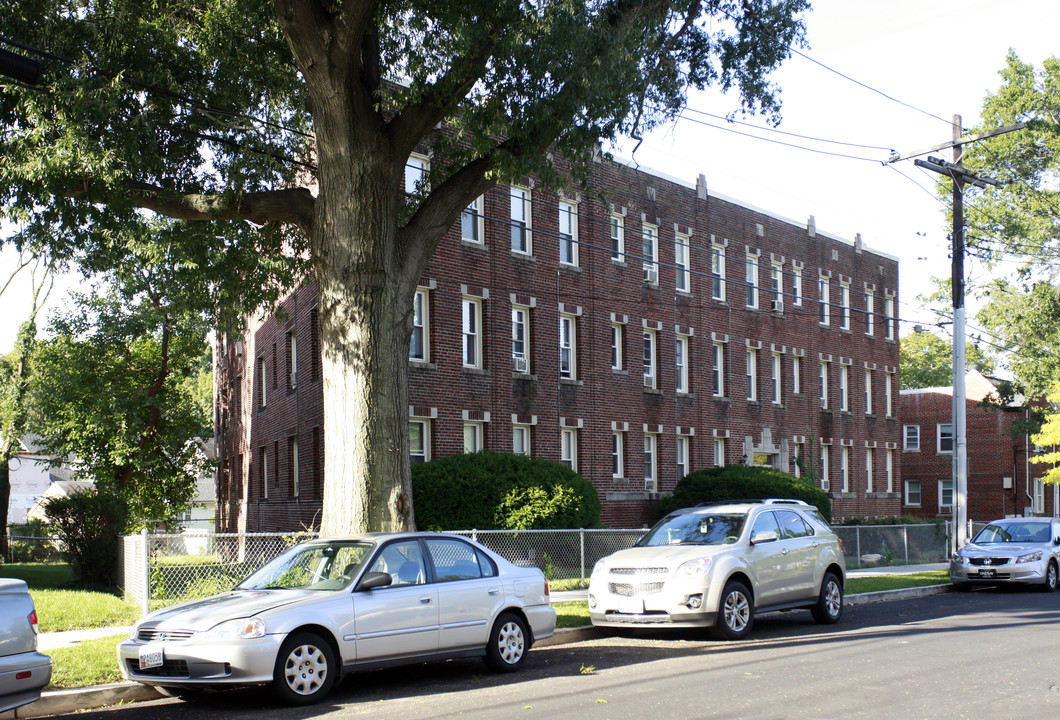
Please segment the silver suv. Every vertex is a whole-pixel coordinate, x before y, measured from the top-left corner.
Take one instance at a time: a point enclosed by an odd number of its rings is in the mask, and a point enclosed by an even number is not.
[[[662,519],[632,547],[598,560],[592,572],[588,599],[592,624],[601,627],[708,627],[724,639],[738,639],[748,635],[757,613],[804,608],[810,610],[818,623],[836,623],[842,615],[845,574],[845,562],[841,542],[817,509],[799,500],[772,499],[763,501],[708,504],[676,511]]]

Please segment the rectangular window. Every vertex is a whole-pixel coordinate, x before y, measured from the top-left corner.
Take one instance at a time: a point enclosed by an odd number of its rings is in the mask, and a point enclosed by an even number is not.
[[[792,361],[792,390],[793,394],[798,395],[802,393],[802,357],[793,354]]]
[[[624,478],[624,433],[615,430],[612,434],[612,478]]]
[[[312,377],[310,378],[314,381],[318,380],[320,376],[321,355],[320,346],[320,329],[319,310],[315,306],[310,312],[311,334],[310,360]]]
[[[850,451],[849,447],[843,446],[841,449],[841,492],[849,492]]]
[[[840,327],[844,330],[850,330],[850,289],[848,284],[842,283],[840,286],[841,319]]]
[[[479,452],[484,449],[483,440],[483,424],[479,422],[465,422],[463,426],[464,448],[464,453],[472,453]]]
[[[870,493],[874,492],[873,483],[873,468],[874,452],[872,448],[866,448],[865,454],[866,456],[866,463],[865,467],[866,473],[866,493]]]
[[[783,297],[783,269],[781,264],[774,262],[771,266],[771,273],[770,278],[771,284],[772,300],[774,304],[774,309],[778,309],[782,307]]]
[[[644,490],[650,492],[655,492],[657,487],[656,466],[657,436],[647,432],[644,436]]]
[[[413,306],[413,327],[410,342],[409,356],[410,360],[426,362],[428,358],[427,342],[428,338],[428,302],[426,289],[420,288],[415,292]]]
[[[611,366],[613,370],[620,370],[623,366],[623,344],[624,328],[622,324],[618,323],[611,323]]]
[[[658,258],[658,232],[655,226],[645,224],[642,228],[642,260],[644,272],[644,281],[652,284],[657,284],[659,279]]]
[[[529,313],[527,308],[523,307],[513,306],[512,311],[512,368],[515,373],[529,373],[529,360],[528,356],[529,346]]]
[[[691,291],[690,281],[689,260],[689,236],[676,233],[675,240],[675,287],[677,291],[687,292]]]
[[[528,255],[532,254],[531,232],[530,193],[529,189],[512,186],[510,190],[511,209],[510,213],[511,235],[511,250],[515,253]]]
[[[919,425],[909,424],[903,426],[903,449],[907,451],[920,451],[920,430]]]
[[[685,336],[677,336],[675,343],[675,368],[676,372],[675,385],[675,391],[678,393],[688,393],[689,389],[688,374],[688,357],[689,339]]]
[[[874,335],[875,318],[874,313],[874,295],[867,292],[865,296],[865,334],[869,336]]]
[[[482,368],[482,339],[480,330],[481,324],[481,301],[473,298],[464,297],[463,304],[462,336],[463,340],[463,366],[469,368]]]
[[[716,245],[712,245],[711,252],[711,276],[712,298],[721,301],[725,301],[725,263],[724,246]]]
[[[725,442],[724,438],[714,438],[713,445],[714,453],[714,466],[720,467],[725,465]]]
[[[560,351],[559,362],[561,379],[577,379],[576,366],[576,326],[575,317],[571,315],[559,315],[559,347]]]
[[[561,428],[561,453],[560,460],[561,464],[577,472],[577,429],[571,428]]]
[[[895,340],[895,335],[894,298],[887,298],[885,301],[885,338],[888,340]]]
[[[512,451],[514,455],[530,456],[530,427],[526,425],[513,425],[513,430]]]
[[[803,296],[802,269],[799,267],[795,267],[793,271],[792,285],[793,283],[792,297],[793,305],[800,308],[802,305]]]
[[[829,385],[828,374],[828,364],[825,360],[820,363],[820,369],[819,373],[820,379],[819,385],[820,405],[822,409],[828,409],[829,405],[829,400],[828,389]]]
[[[756,349],[749,348],[746,355],[747,401],[757,401],[757,363],[758,361]]]
[[[819,321],[821,325],[830,325],[830,312],[829,297],[830,291],[828,279],[820,276],[818,285],[819,303]]]
[[[953,427],[952,423],[941,423],[937,425],[937,452],[941,454],[952,453],[954,446],[954,440]]]
[[[884,379],[885,381],[884,391],[885,397],[885,405],[886,417],[893,417],[892,396],[892,373],[885,373]]]
[[[405,171],[405,191],[406,195],[413,196],[425,195],[429,190],[429,184],[428,180],[429,170],[429,161],[427,157],[420,155],[411,155],[407,161]]]
[[[938,484],[939,512],[950,512],[953,505],[953,481],[949,479],[939,479]]]
[[[464,209],[461,214],[461,235],[464,242],[472,243],[480,245],[484,243],[484,196],[479,196]]]
[[[904,504],[908,506],[920,506],[922,501],[921,496],[921,480],[905,480],[905,493]]]
[[[298,377],[297,372],[298,363],[297,340],[294,329],[286,333],[286,353],[288,366],[287,384],[288,390],[296,389]]]
[[[288,464],[290,481],[289,490],[290,497],[299,498],[299,464],[298,441],[297,436],[289,436],[288,441]]]
[[[746,285],[747,292],[746,303],[747,307],[755,308],[759,307],[758,288],[759,272],[758,257],[754,255],[747,255],[746,260]]]
[[[894,451],[893,449],[886,449],[886,465],[885,470],[886,478],[886,493],[893,493],[893,483],[894,475],[893,471]]]
[[[873,410],[872,395],[872,369],[865,369],[864,377],[865,387],[865,414],[872,414]]]
[[[268,499],[269,495],[269,475],[268,452],[268,447],[264,445],[259,448],[259,460],[261,491],[261,495],[264,499]]]
[[[719,342],[714,342],[712,349],[712,383],[713,395],[716,397],[724,397],[724,376],[723,372],[724,368],[724,344]]]
[[[690,440],[690,436],[678,435],[676,441],[676,445],[675,449],[676,455],[676,477],[679,480],[689,473]]]
[[[410,447],[410,461],[412,465],[428,462],[430,459],[429,446],[429,421],[425,420],[414,419],[409,421]]]
[[[576,205],[562,200],[559,204],[559,263],[569,265],[578,266],[578,218]]]
[[[778,353],[772,353],[772,403],[778,405],[782,403],[782,387],[781,383],[782,361],[782,356]]]
[[[840,411],[849,412],[849,403],[848,380],[849,371],[847,366],[840,364],[839,373]]]
[[[257,367],[257,371],[259,395],[259,407],[263,408],[267,406],[267,388],[266,363],[265,357],[263,356],[258,359]]]
[[[655,389],[657,380],[656,373],[656,335],[654,331],[648,330],[643,331],[643,383],[645,388]]]
[[[624,232],[624,221],[621,215],[612,213],[610,217],[609,228],[610,226],[610,243],[612,260],[623,262],[625,261]]]
[[[792,466],[792,475],[797,478],[802,477],[802,465],[806,462],[805,454],[804,443],[794,443],[794,454]]]
[[[829,452],[830,446],[822,445],[820,452],[820,462],[821,472],[820,483],[821,489],[827,492],[830,490],[830,457]]]

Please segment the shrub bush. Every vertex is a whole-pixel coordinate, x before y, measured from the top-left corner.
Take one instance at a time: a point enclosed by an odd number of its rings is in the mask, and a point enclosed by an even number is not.
[[[596,490],[588,480],[563,465],[538,458],[488,451],[479,453],[454,455],[413,466],[412,481],[415,514],[418,528],[425,530],[594,528],[600,525],[600,501]]]
[[[55,536],[62,542],[64,559],[71,565],[79,582],[86,585],[97,586],[110,590],[118,585],[118,563],[120,555],[119,537],[126,528],[126,507],[120,498],[93,488],[62,497],[53,498],[47,501],[45,509]]]
[[[766,467],[737,465],[727,465],[722,467],[713,467],[696,471],[679,480],[673,493],[660,498],[657,508],[661,516],[680,508],[695,506],[702,502],[737,500],[760,500],[768,498],[786,498],[802,500],[817,507],[829,522],[831,518],[830,500],[825,492],[801,479],[775,469]]]

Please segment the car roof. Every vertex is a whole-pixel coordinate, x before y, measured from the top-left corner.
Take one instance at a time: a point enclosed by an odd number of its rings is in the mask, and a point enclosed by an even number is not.
[[[723,501],[712,501],[700,503],[695,506],[674,511],[671,515],[694,513],[704,514],[712,512],[748,512],[755,507],[776,506],[784,506],[802,509],[808,509],[812,507],[804,501],[795,499],[775,498],[767,498],[765,499],[731,500]]]

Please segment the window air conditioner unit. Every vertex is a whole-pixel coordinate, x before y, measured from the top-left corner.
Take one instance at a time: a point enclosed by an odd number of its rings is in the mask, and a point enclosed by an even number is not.
[[[243,355],[243,343],[237,340],[234,344],[235,353],[238,355]]]
[[[940,506],[940,514],[951,514],[952,512],[952,506],[946,505],[942,505],[944,506]]]
[[[773,312],[780,313],[784,313],[784,304],[783,300],[771,300],[771,308]]]
[[[656,483],[654,479],[644,479],[644,491],[649,492],[656,492]]]
[[[644,374],[643,379],[643,383],[644,387],[653,387],[653,375],[649,374]]]
[[[651,284],[658,284],[659,276],[657,267],[653,266],[643,266],[644,282]]]
[[[528,368],[527,357],[517,356],[512,356],[512,372],[527,374]]]

